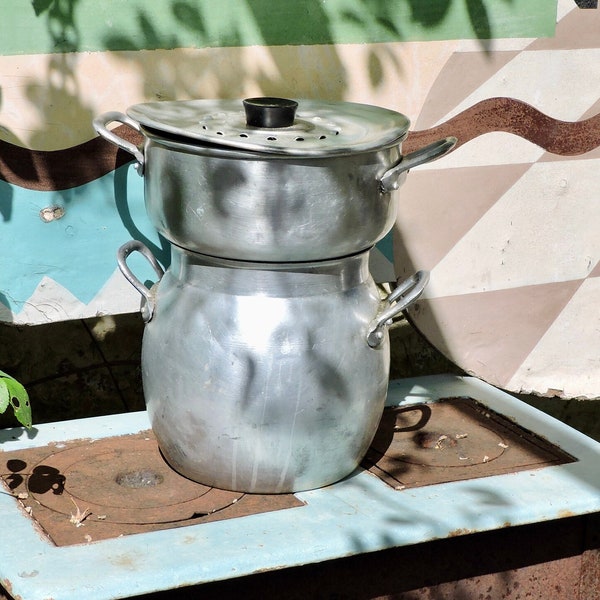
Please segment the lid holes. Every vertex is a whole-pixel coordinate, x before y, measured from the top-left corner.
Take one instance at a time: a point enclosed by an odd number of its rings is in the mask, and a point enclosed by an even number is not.
[[[296,136],[295,141],[301,142],[304,141],[304,138],[302,137],[297,137]]]
[[[225,134],[221,131],[216,131],[216,134],[222,136]]]
[[[278,139],[274,136],[270,136],[266,138],[268,139],[266,140],[271,141],[275,141]]]
[[[241,138],[247,138],[249,137],[248,134],[244,133],[240,133],[239,136]]]

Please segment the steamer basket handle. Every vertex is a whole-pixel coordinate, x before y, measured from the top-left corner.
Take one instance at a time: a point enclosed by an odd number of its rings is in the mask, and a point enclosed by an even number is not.
[[[136,169],[140,175],[143,175],[145,160],[144,154],[140,148],[134,144],[120,137],[106,127],[111,123],[116,122],[129,126],[137,132],[141,132],[140,124],[136,121],[125,114],[117,111],[112,111],[103,114],[95,118],[92,123],[95,130],[101,137],[114,144],[120,148],[133,155],[137,162]]]
[[[393,191],[399,188],[404,179],[401,176],[406,173],[409,169],[437,159],[443,156],[453,149],[458,141],[456,137],[449,136],[428,145],[418,150],[403,156],[399,163],[386,171],[381,177],[379,181],[381,192],[385,194]]]
[[[142,301],[141,312],[144,322],[149,322],[153,317],[155,306],[154,288],[149,290],[132,272],[129,268],[126,262],[129,255],[135,251],[140,252],[150,264],[160,280],[164,274],[164,271],[150,250],[142,242],[135,240],[131,240],[121,246],[117,252],[117,261],[119,269],[132,286],[143,296]]]
[[[419,271],[412,276],[401,283],[387,296],[386,301],[387,307],[373,320],[369,326],[367,337],[367,343],[373,348],[379,346],[383,341],[386,328],[390,326],[394,317],[406,309],[418,299],[422,293],[429,280],[429,272],[425,271]]]

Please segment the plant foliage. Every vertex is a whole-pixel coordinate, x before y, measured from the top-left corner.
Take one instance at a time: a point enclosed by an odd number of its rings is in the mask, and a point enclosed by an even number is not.
[[[32,425],[31,409],[28,394],[22,384],[6,373],[0,370],[0,413],[4,413],[7,409],[9,405],[12,406],[15,416],[20,423],[29,429]]]

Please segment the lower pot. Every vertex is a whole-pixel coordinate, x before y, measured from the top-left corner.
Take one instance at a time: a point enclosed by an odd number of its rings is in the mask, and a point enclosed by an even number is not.
[[[392,318],[420,295],[428,276],[420,272],[382,301],[368,269],[368,251],[346,258],[309,263],[249,263],[209,257],[174,247],[172,265],[150,291],[132,274],[125,262],[130,251],[142,251],[161,273],[149,251],[140,242],[130,242],[119,250],[119,267],[145,298],[143,313],[147,322],[142,345],[143,385],[149,416],[164,457],[176,471],[202,484],[237,491],[259,493],[287,493],[324,486],[345,477],[356,468],[369,447],[381,417],[386,396],[389,367],[389,341],[386,329]]]

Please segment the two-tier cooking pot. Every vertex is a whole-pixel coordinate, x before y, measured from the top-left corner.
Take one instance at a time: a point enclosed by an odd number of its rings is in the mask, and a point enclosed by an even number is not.
[[[134,155],[145,178],[145,200],[149,217],[158,231],[174,244],[195,252],[226,258],[269,262],[318,260],[348,255],[370,248],[392,228],[397,212],[396,192],[410,168],[441,156],[454,146],[455,138],[446,138],[405,156],[400,149],[408,132],[409,120],[398,112],[363,104],[309,100],[294,101],[275,98],[256,98],[243,101],[220,100],[167,101],[138,104],[129,108],[126,114],[111,111],[94,119],[94,127],[101,136]],[[144,134],[144,144],[139,148],[107,128],[113,121],[125,124]]]
[[[165,458],[178,472],[207,485],[258,493],[288,492],[323,486],[343,478],[358,465],[374,435],[384,406],[389,368],[389,340],[387,329],[393,318],[419,297],[429,276],[420,271],[382,300],[367,267],[370,248],[391,229],[397,214],[395,193],[409,168],[441,156],[455,144],[454,138],[445,139],[404,157],[400,149],[410,124],[405,116],[389,110],[357,104],[260,98],[243,101],[204,101],[148,103],[130,107],[128,114],[108,113],[95,120],[97,132],[134,155],[144,176],[147,211],[155,227],[172,243],[172,263],[165,274],[151,254],[140,242],[127,243],[119,251],[119,267],[144,298],[142,313],[147,323],[142,346],[142,367],[145,398],[154,431]],[[159,280],[150,291],[129,269],[125,261],[132,251],[142,252],[156,270]],[[106,129],[111,122],[123,122],[144,134],[144,145],[139,148]]]

